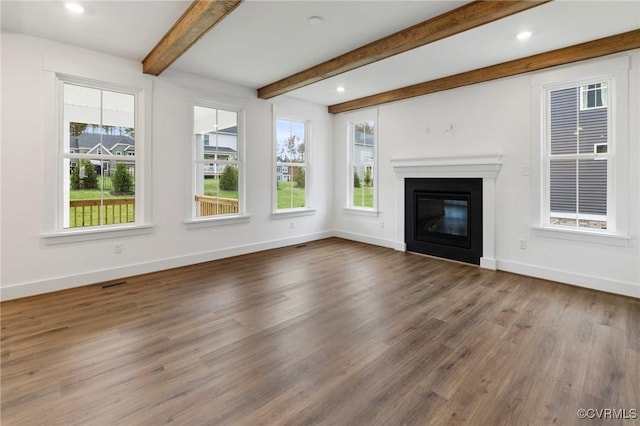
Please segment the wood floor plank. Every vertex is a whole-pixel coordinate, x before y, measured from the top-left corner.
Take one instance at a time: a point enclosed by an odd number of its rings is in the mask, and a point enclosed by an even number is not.
[[[112,282],[1,303],[0,393],[1,425],[76,424],[190,424],[287,425],[310,424],[425,425],[486,424],[637,425],[640,419],[578,419],[578,408],[640,409],[640,300],[629,298],[348,241],[334,238],[138,276]]]

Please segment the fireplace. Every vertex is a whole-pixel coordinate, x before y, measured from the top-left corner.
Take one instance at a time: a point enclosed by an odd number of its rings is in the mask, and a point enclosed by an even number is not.
[[[415,158],[399,158],[390,160],[396,178],[395,185],[397,195],[396,210],[397,223],[395,248],[402,251],[406,250],[454,259],[480,265],[480,267],[495,270],[497,266],[495,255],[495,230],[496,182],[502,163],[501,155],[469,155],[467,156]],[[423,229],[419,232],[411,226],[414,216],[409,215],[420,207],[422,212],[418,213]],[[441,220],[437,223],[431,223],[438,212]],[[472,189],[458,186],[463,183],[471,183]],[[465,219],[462,207],[468,207]],[[437,245],[439,251],[431,251]],[[407,196],[409,190],[412,197]],[[434,189],[433,183],[438,184]]]
[[[476,178],[405,178],[405,239],[407,250],[479,265],[482,255],[482,179]]]

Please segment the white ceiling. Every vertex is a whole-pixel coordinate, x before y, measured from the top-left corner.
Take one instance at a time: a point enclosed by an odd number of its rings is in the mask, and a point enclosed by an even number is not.
[[[83,15],[73,15],[67,11],[62,1],[42,0],[38,1],[28,0],[0,0],[2,30],[23,33],[122,57],[141,61],[189,6],[190,1],[95,1],[77,0],[86,9]]]
[[[458,7],[468,1],[399,0],[389,1],[368,0],[348,1],[314,0],[291,1],[273,0],[247,0],[170,67],[174,69],[254,88],[258,88],[365,44]],[[470,31],[299,89],[289,95],[326,105],[330,105],[396,88],[602,37],[640,28],[640,0],[612,1],[583,1],[557,0]],[[88,12],[76,17],[68,13],[60,1],[1,1],[2,30],[24,33],[123,57],[141,61],[186,9],[191,1],[80,1]],[[533,30],[533,36],[526,42],[517,41],[514,34],[525,29]],[[307,18],[320,15],[324,20],[323,24],[310,25]],[[346,88],[344,93],[336,93],[338,85]]]

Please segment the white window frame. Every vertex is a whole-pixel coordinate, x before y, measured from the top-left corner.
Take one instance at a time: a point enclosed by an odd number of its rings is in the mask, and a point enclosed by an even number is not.
[[[200,229],[215,226],[228,225],[240,223],[249,223],[250,217],[246,211],[246,202],[245,163],[244,159],[245,143],[244,118],[245,112],[243,107],[222,103],[206,98],[192,98],[189,103],[188,120],[188,156],[187,170],[190,170],[187,187],[187,197],[185,209],[188,213],[184,223],[187,229]],[[209,216],[197,216],[197,206],[195,201],[196,191],[196,183],[197,163],[208,164],[212,159],[198,160],[194,130],[194,107],[200,107],[233,112],[237,113],[237,143],[238,147],[237,160],[222,160],[216,159],[213,163],[222,164],[235,164],[238,168],[238,213],[234,214]]]
[[[272,217],[276,218],[281,217],[286,217],[310,215],[315,213],[315,209],[312,205],[312,199],[313,183],[311,177],[311,167],[313,146],[312,135],[312,121],[308,118],[282,111],[278,111],[274,106],[272,126],[272,181],[271,185],[272,189]],[[305,149],[305,163],[282,163],[277,161],[277,124],[278,120],[285,120],[304,124],[305,133],[304,137]],[[304,167],[305,171],[305,207],[299,207],[280,209],[277,208],[277,196],[278,168],[285,166]]]
[[[629,157],[629,80],[630,56],[623,55],[611,59],[596,60],[581,64],[562,67],[535,74],[531,77],[532,89],[532,122],[541,124],[532,127],[533,147],[532,158],[539,160],[532,164],[532,211],[537,213],[533,216],[531,230],[533,235],[544,237],[607,245],[626,246],[630,245],[629,228],[628,186],[618,186],[617,182],[629,182],[629,170],[627,162],[621,160]],[[550,91],[568,87],[574,87],[605,80],[611,81],[608,91],[610,112],[608,148],[608,152],[600,154],[591,153],[580,155],[605,158],[609,161],[607,186],[608,208],[607,212],[608,229],[602,230],[574,227],[563,227],[550,224],[548,219],[550,214],[549,203],[549,196],[548,137],[547,95]]]
[[[377,108],[376,110],[366,111],[358,113],[347,122],[348,131],[347,174],[347,180],[345,211],[349,213],[378,216],[378,176],[379,172],[378,167],[378,125]],[[354,197],[354,167],[359,165],[367,167],[372,165],[373,169],[372,177],[373,185],[373,207],[355,206],[353,201]],[[373,159],[372,164],[356,162],[355,155],[355,151],[354,130],[356,125],[361,124],[367,122],[374,122],[373,147]],[[362,185],[365,185],[363,180]]]
[[[49,144],[45,149],[45,158],[50,158],[44,168],[46,176],[53,176],[45,187],[48,193],[44,195],[45,211],[43,241],[46,245],[71,243],[109,238],[117,238],[143,234],[152,232],[151,219],[151,145],[150,141],[151,127],[152,81],[147,78],[125,74],[113,74],[86,68],[44,62],[45,104],[52,106],[45,109],[45,132],[54,136],[55,143]],[[135,179],[136,185],[135,208],[135,221],[131,223],[68,228],[63,227],[67,206],[64,198],[65,190],[63,186],[68,170],[63,170],[66,157],[100,159],[106,155],[64,152],[66,131],[63,127],[64,107],[64,84],[70,84],[135,95],[135,121],[137,153]]]
[[[608,123],[607,153],[596,153],[595,151],[587,153],[563,154],[551,154],[550,139],[550,92],[571,88],[577,88],[579,92],[580,111],[585,111],[582,107],[582,87],[601,82],[606,82],[608,87],[615,88],[615,82],[610,75],[598,78],[568,82],[561,84],[548,85],[544,87],[544,119],[543,123],[544,129],[543,151],[544,167],[544,212],[541,224],[546,227],[611,234],[615,234],[616,223],[615,218],[615,207],[613,203],[613,172],[616,162],[614,133],[612,129],[613,125],[614,109],[608,107],[607,116]],[[550,168],[552,160],[569,160],[573,161],[584,160],[601,160],[607,162],[607,214],[604,218],[607,224],[607,229],[593,229],[576,226],[570,226],[555,225],[550,222],[551,215],[550,198]],[[601,220],[603,216],[576,213],[578,220]],[[573,218],[575,216],[556,213],[555,217]],[[613,97],[613,91],[607,91],[609,97]],[[616,104],[608,99],[604,103]],[[602,107],[594,107],[589,110]]]

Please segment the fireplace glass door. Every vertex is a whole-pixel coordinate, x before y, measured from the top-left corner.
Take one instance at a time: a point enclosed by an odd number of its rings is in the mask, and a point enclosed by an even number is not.
[[[470,248],[469,222],[470,218],[469,210],[470,204],[470,194],[458,193],[414,192],[414,202],[415,212],[414,217],[416,221],[414,238],[419,241],[429,242],[464,248]]]

